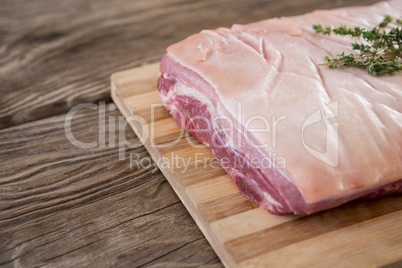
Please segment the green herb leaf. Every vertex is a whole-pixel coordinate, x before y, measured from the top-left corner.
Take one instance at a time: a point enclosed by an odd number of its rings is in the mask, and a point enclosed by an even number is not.
[[[401,28],[395,27],[388,31],[388,32],[380,28],[386,27],[390,23],[395,20],[397,24],[402,24],[402,20],[387,15],[379,25],[379,28],[375,27],[372,30],[358,27],[348,28],[345,24],[335,28],[328,26],[323,27],[321,24],[313,25],[313,29],[318,33],[321,33],[330,36],[331,32],[337,35],[354,37],[364,39],[366,43],[360,43],[356,42],[351,44],[353,50],[360,52],[357,54],[351,54],[347,55],[343,52],[337,55],[338,58],[331,58],[325,55],[324,60],[326,62],[320,65],[326,65],[332,69],[339,67],[343,69],[346,66],[353,66],[357,68],[367,69],[368,73],[371,74],[380,76],[387,72],[389,75],[402,74],[402,64],[402,32]]]

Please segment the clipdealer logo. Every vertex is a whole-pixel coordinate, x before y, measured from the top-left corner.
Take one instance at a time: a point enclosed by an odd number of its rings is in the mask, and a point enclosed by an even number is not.
[[[302,126],[302,143],[305,149],[312,155],[316,158],[325,163],[333,167],[337,167],[339,160],[339,124],[337,120],[339,115],[339,104],[337,100],[333,102],[328,104],[324,107],[323,111],[320,109],[310,115],[304,122]],[[312,148],[306,144],[305,137],[305,129],[315,123],[321,122],[322,121],[326,122],[326,147],[324,152],[321,152]]]
[[[155,138],[162,135],[163,128],[157,127],[156,111],[163,104],[151,104],[150,109],[150,122],[137,115],[133,115],[126,118],[122,115],[106,117],[106,109],[112,112],[116,110],[116,106],[112,104],[106,105],[103,101],[98,104],[80,104],[71,109],[65,119],[64,126],[67,139],[75,146],[83,149],[111,147],[118,147],[119,160],[126,160],[126,148],[138,148],[147,142],[153,148],[162,149],[172,147],[185,139],[189,147],[198,148],[203,148],[203,145],[195,141],[182,127],[175,137],[160,144],[155,144]],[[238,102],[237,116],[234,120],[226,116],[219,116],[212,118],[204,118],[200,116],[196,116],[187,121],[181,123],[191,130],[193,125],[204,126],[204,128],[192,130],[201,133],[212,133],[212,142],[215,136],[222,135],[223,142],[209,145],[215,148],[231,147],[235,148],[246,144],[250,147],[258,149],[267,148],[275,149],[278,145],[277,140],[283,138],[277,134],[280,124],[286,124],[288,118],[284,115],[278,116],[272,116],[268,119],[261,115],[255,115],[246,119],[243,127],[242,122],[242,109],[241,102]],[[317,159],[333,167],[338,165],[339,155],[339,125],[337,121],[339,113],[339,101],[335,101],[316,111],[307,117],[303,122],[299,133],[292,133],[292,138],[301,138],[302,145],[308,153]],[[98,141],[83,142],[76,139],[72,132],[72,122],[78,111],[87,109],[98,110],[99,132]],[[314,124],[324,122],[327,130],[318,134],[326,136],[325,149],[322,153],[307,144],[306,130]],[[130,143],[126,138],[126,129],[129,124],[136,125],[136,135],[138,139]],[[286,159],[272,151],[267,157],[286,169]],[[261,144],[252,141],[253,133],[267,133],[270,139]],[[130,160],[136,165],[154,165],[147,159],[142,161],[135,155],[130,154]],[[170,112],[182,119],[185,117],[177,107],[171,107]],[[245,127],[248,131],[244,137],[235,132]],[[260,166],[263,161],[254,158],[248,160]],[[190,160],[182,159],[175,162],[187,164]],[[258,128],[251,127],[254,122],[260,123]],[[220,125],[220,129],[216,129],[216,124]],[[108,133],[108,141],[106,141],[106,133]]]

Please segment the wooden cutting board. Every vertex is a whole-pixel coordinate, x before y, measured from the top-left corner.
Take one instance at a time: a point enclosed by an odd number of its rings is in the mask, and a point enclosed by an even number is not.
[[[149,152],[226,267],[308,267],[312,266],[329,267],[378,267],[383,266],[402,267],[402,197],[389,197],[361,203],[352,203],[327,211],[304,217],[291,215],[283,216],[275,216],[257,207],[240,194],[226,173],[219,165],[209,149],[179,127],[164,108],[161,103],[156,86],[156,82],[159,75],[159,64],[157,63],[116,73],[111,77],[112,98],[123,114],[137,135],[144,138],[143,142]]]

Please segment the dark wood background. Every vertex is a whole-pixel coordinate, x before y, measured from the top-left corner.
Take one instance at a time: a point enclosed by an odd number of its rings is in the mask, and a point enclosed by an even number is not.
[[[255,21],[271,17],[301,14],[312,10],[374,3],[376,0],[240,0],[199,1],[193,0],[148,0],[138,1],[116,0],[1,0],[0,8],[0,264],[6,267],[67,266],[88,266],[99,267],[120,266],[143,267],[222,267],[221,263],[163,176],[153,163],[143,146],[127,149],[124,160],[119,160],[118,130],[108,131],[112,119],[117,121],[121,113],[107,109],[105,120],[99,117],[98,110],[88,109],[78,112],[72,123],[72,131],[78,141],[91,142],[99,141],[99,127],[106,126],[106,145],[88,149],[77,148],[66,138],[64,123],[66,115],[77,104],[105,102],[108,109],[110,102],[110,74],[117,71],[159,61],[167,46],[203,29]],[[146,166],[130,165],[129,154],[137,154]],[[128,140],[139,143],[135,135],[128,127],[125,132]]]

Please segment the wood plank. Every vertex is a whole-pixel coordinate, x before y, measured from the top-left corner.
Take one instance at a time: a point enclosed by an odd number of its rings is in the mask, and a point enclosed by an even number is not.
[[[319,236],[296,243],[279,250],[271,252],[240,264],[244,267],[279,267],[287,266],[310,267],[318,266],[325,267],[379,267],[391,261],[395,261],[399,260],[402,242],[401,225],[395,224],[395,220],[402,221],[402,211],[398,211],[371,219],[342,229],[343,235],[339,235],[338,231],[333,231]],[[320,259],[319,265],[315,260]],[[395,256],[394,260],[388,256]],[[301,255],[305,256],[302,258],[297,258]]]
[[[67,3],[50,0],[2,0],[0,6],[0,129],[56,115],[65,113],[77,104],[89,102],[110,101],[109,82],[110,73],[159,60],[163,54],[167,46],[203,29],[230,25],[234,23],[245,23],[276,16],[286,16],[299,14],[319,8],[330,8],[341,6],[373,3],[376,0],[355,0],[333,1],[305,0],[301,1],[291,0],[276,1],[252,0],[231,1],[227,0],[190,1],[180,0],[149,0],[145,1],[105,0],[91,1],[71,0]]]
[[[402,208],[402,197],[390,197],[362,203],[355,202],[327,211],[308,216],[276,216],[258,208],[239,193],[229,177],[219,165],[208,148],[185,135],[179,135],[178,126],[171,117],[151,117],[152,106],[161,105],[161,99],[153,92],[158,91],[154,82],[146,85],[147,92],[143,87],[145,81],[157,81],[158,75],[158,64],[147,66],[147,70],[155,74],[154,79],[142,78],[138,73],[144,73],[143,67],[135,68],[112,77],[112,93],[113,99],[126,117],[135,115],[145,119],[140,122],[132,121],[130,125],[140,137],[144,131],[150,135],[144,144],[161,170],[226,267],[282,267],[287,265],[305,267],[323,264],[330,266],[336,261],[335,265],[356,267],[361,263],[378,266],[396,263],[402,259],[402,241],[402,233],[396,230],[402,230],[401,212]],[[382,221],[387,230],[380,229]],[[371,256],[363,261],[362,256]],[[124,85],[120,84],[120,79],[124,79]],[[138,91],[139,99],[135,98]],[[381,254],[374,254],[378,250]],[[148,69],[154,67],[154,71]]]
[[[402,210],[402,206],[401,197],[391,197],[372,202],[368,202],[361,204],[350,204],[328,211],[297,219],[269,228],[254,232],[250,234],[227,242],[226,245],[234,255],[237,261],[241,262],[258,256],[267,252],[274,251],[283,247],[316,237],[328,232],[336,230],[338,235],[344,237],[346,242],[348,242],[348,236],[343,234],[343,228],[362,223],[369,220],[397,211]],[[400,223],[394,224],[402,228],[402,223],[398,220],[400,216],[395,216],[393,220]],[[364,239],[361,236],[361,248],[365,247]],[[276,235],[278,234],[292,234],[290,235]],[[390,257],[396,256],[391,253]],[[336,251],[337,247],[332,249]],[[243,247],[247,244],[247,248]]]
[[[245,212],[234,215],[234,216],[215,221],[211,223],[211,227],[212,231],[216,234],[223,243],[234,240],[238,238],[246,236],[253,233],[268,229],[286,222],[291,221],[300,217],[295,215],[285,215],[282,217],[263,212],[261,212],[262,208],[256,208]]]
[[[0,158],[2,163],[0,173],[0,267],[35,267],[44,265],[49,267],[86,266],[104,267],[115,266],[135,267],[157,265],[164,267],[222,267],[221,263],[200,231],[163,176],[158,170],[143,146],[135,148],[126,148],[125,160],[119,160],[119,129],[108,128],[122,116],[118,111],[110,112],[108,103],[104,117],[98,115],[99,110],[85,109],[76,113],[72,121],[72,133],[79,142],[99,142],[99,127],[105,125],[105,145],[86,149],[75,147],[66,137],[64,125],[66,115],[54,117],[6,129],[0,131]],[[128,126],[124,131],[126,139],[133,144],[138,144],[138,139]],[[130,161],[130,154],[138,155],[143,165]]]
[[[208,180],[204,180],[194,184],[188,186],[185,189],[191,200],[195,203],[203,203],[214,200],[220,197],[230,195],[239,192],[228,175],[223,176],[215,177]],[[201,188],[205,189],[204,193],[199,191],[200,187]]]

